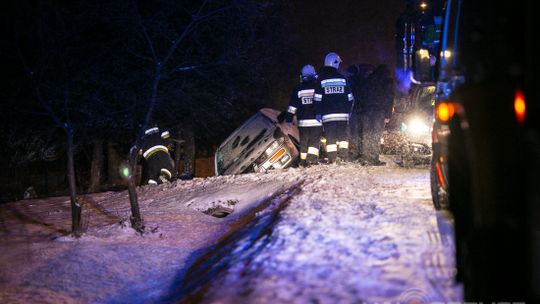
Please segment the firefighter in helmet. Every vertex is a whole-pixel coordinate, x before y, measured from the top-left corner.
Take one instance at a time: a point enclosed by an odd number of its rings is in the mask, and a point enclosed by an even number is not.
[[[338,71],[339,66],[342,61],[339,55],[333,52],[331,52],[326,55],[324,62],[324,66],[319,74],[316,88],[314,96],[314,102],[320,102],[323,127],[326,137],[326,149],[329,163],[334,163],[338,157],[344,161],[348,161],[349,148],[348,123],[354,102],[354,98],[349,84],[345,77]]]
[[[176,177],[176,173],[171,156],[167,147],[170,140],[170,136],[167,130],[160,134],[158,127],[153,127],[146,130],[141,143],[141,149],[140,151],[143,157],[143,184],[149,184],[156,185],[168,181],[173,181]]]
[[[301,71],[301,83],[296,86],[293,90],[287,112],[286,121],[291,123],[295,114],[297,116],[300,139],[300,166],[308,166],[317,163],[319,158],[319,148],[320,138],[322,131],[322,123],[320,117],[319,103],[315,103],[313,98],[317,82],[317,75],[314,67],[308,64],[303,67]]]

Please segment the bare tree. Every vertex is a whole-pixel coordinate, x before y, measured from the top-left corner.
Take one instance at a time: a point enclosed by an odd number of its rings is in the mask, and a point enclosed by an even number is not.
[[[144,233],[144,223],[140,213],[134,179],[141,141],[145,131],[149,124],[156,105],[159,87],[163,77],[165,77],[175,69],[169,66],[170,61],[180,45],[183,43],[196,26],[205,20],[224,10],[224,7],[212,10],[207,9],[208,0],[204,0],[192,15],[191,19],[176,36],[168,47],[163,48],[165,51],[160,55],[159,50],[149,33],[139,11],[136,1],[132,1],[135,11],[135,17],[139,26],[141,34],[144,38],[150,56],[146,56],[153,63],[152,83],[148,100],[146,114],[142,122],[134,144],[130,150],[130,155],[129,159],[130,167],[130,173],[128,177],[128,189],[132,214],[131,219],[132,227],[140,233]],[[146,57],[141,55],[142,58]]]
[[[65,133],[67,145],[67,171],[72,218],[72,232],[75,237],[79,237],[82,233],[81,224],[81,207],[77,199],[74,160],[74,130],[72,125],[68,106],[69,102],[69,92],[66,87],[64,92],[63,109],[65,120],[62,120],[53,107],[52,103],[44,98],[41,91],[41,83],[33,76],[35,75],[33,70],[29,68],[23,55],[19,50],[20,59],[26,71],[32,82],[36,97],[39,103],[45,110],[47,115],[50,117],[57,127],[61,128]]]

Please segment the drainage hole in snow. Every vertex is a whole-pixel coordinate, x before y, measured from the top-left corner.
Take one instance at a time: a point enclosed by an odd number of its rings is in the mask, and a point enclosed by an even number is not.
[[[201,211],[206,214],[219,218],[223,218],[227,216],[233,212],[234,211],[234,207],[238,202],[238,200],[228,200],[224,202],[223,202],[219,200],[216,202],[212,202],[209,207],[209,208],[202,210]]]

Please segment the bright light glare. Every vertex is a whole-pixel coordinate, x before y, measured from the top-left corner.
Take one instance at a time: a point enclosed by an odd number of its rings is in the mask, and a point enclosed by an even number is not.
[[[439,120],[440,121],[444,123],[448,122],[453,116],[455,112],[454,104],[452,103],[441,102],[437,107],[436,110],[436,116]]]
[[[125,166],[121,168],[121,175],[125,178],[129,177],[130,170],[129,169],[127,166]]]
[[[514,104],[514,108],[516,117],[519,123],[523,124],[525,120],[526,110],[526,104],[523,92],[521,90],[517,90],[515,95]]]
[[[452,52],[449,50],[443,50],[445,51],[441,51],[441,56],[445,58],[445,59],[449,59],[452,55]]]
[[[429,59],[429,51],[426,49],[419,49],[418,52],[421,59]]]
[[[417,134],[428,133],[430,129],[428,125],[420,119],[418,118],[413,118],[409,123],[407,127],[409,127],[407,129],[409,132]]]

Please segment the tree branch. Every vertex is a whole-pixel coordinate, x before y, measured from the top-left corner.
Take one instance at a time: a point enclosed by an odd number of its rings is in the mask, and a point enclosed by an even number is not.
[[[227,10],[231,8],[232,6],[233,5],[229,5],[218,9],[216,9],[202,16],[197,17],[195,20],[196,22],[200,22],[211,17]]]
[[[136,1],[132,1],[134,8],[136,12],[137,21],[142,30],[143,34],[144,37],[147,43],[152,55],[153,61],[155,62],[158,60],[153,43],[148,34],[147,30],[142,21],[142,18],[138,7]]]
[[[190,22],[185,28],[181,35],[176,39],[174,41],[166,55],[160,64],[160,65],[165,66],[170,58],[171,58],[173,54],[178,46],[185,38],[198,21],[197,21],[201,14],[204,8],[209,1],[210,0],[204,0],[197,12],[194,16]]]
[[[135,57],[136,57],[145,61],[154,62],[155,62],[155,59],[151,57],[146,56],[139,54],[132,50],[124,43],[125,50],[129,53]]]
[[[224,64],[222,60],[216,62],[203,65],[197,65],[178,67],[174,68],[173,71],[191,71],[197,69],[202,69],[209,68],[222,65]]]

